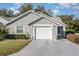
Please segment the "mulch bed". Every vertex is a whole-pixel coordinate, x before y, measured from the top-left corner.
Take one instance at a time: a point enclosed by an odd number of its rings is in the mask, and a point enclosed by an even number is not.
[[[79,35],[74,35],[76,34],[69,33],[68,35],[67,33],[66,39],[70,40],[71,41],[77,43],[79,43]]]

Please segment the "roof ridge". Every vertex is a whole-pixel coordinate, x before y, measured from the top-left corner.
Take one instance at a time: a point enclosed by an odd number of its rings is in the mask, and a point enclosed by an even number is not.
[[[57,19],[57,17],[55,16],[51,16],[51,17],[41,12],[38,12],[52,19],[53,18]],[[58,22],[59,21],[55,20],[56,21]],[[60,17],[59,16],[59,18],[60,18]]]
[[[51,20],[52,18],[51,17],[39,11],[38,14],[42,14],[41,15],[49,17]],[[63,25],[67,25],[62,22],[60,22],[56,20],[53,21],[55,21],[59,23],[62,23]],[[57,19],[55,17],[57,16],[53,17],[55,16],[52,17],[55,19]]]
[[[30,10],[16,17],[17,17],[10,21],[6,25],[7,25],[15,20],[31,12],[41,17],[44,17],[47,18],[47,19],[50,18],[50,19],[53,19],[49,17],[48,15],[45,16],[45,14],[41,12],[40,13],[42,13],[42,14],[39,14],[39,13],[35,12],[33,10]],[[55,23],[59,24],[60,22],[54,20],[52,22],[55,22]],[[60,23],[64,25],[64,23]],[[46,17],[46,16],[48,16]]]
[[[32,10],[30,10],[16,17],[7,23],[6,25],[11,22],[24,15],[30,12],[31,11],[32,13]]]
[[[1,18],[0,21],[1,23],[6,24],[9,22],[5,19],[6,18],[0,17]]]

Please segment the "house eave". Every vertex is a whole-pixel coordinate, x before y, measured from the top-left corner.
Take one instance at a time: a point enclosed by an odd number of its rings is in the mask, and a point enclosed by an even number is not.
[[[48,18],[45,16],[41,14],[37,13],[36,14],[33,10],[29,10],[29,11],[24,13],[10,21],[5,25],[7,26],[13,23],[18,19],[19,19],[25,15],[28,15],[29,13],[33,13],[41,17],[43,17],[50,20],[55,23],[57,24],[61,24],[65,26],[67,26],[63,23],[61,23],[54,20],[49,17]],[[55,19],[55,18],[54,17],[54,19]],[[34,21],[33,20],[33,22],[34,22]],[[29,24],[30,24],[30,23],[29,22]]]

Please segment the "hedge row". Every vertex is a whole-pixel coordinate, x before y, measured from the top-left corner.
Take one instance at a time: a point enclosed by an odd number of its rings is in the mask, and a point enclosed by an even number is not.
[[[31,37],[28,37],[24,34],[7,34],[5,37],[5,39],[29,39]]]
[[[72,29],[66,29],[65,33],[65,37],[69,34],[74,34],[76,32]]]

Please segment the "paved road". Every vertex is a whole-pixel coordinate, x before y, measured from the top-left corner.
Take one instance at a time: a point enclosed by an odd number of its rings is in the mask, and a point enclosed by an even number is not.
[[[10,55],[8,56],[79,56],[79,46],[64,39],[62,40],[55,41],[49,40],[34,40],[27,46],[17,53]]]

